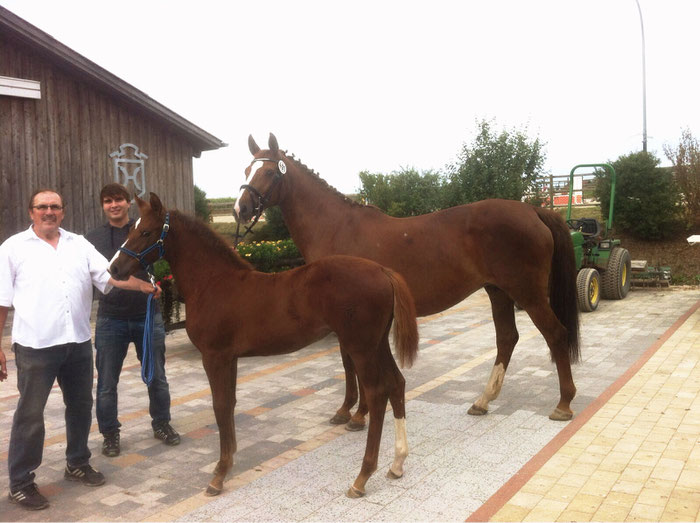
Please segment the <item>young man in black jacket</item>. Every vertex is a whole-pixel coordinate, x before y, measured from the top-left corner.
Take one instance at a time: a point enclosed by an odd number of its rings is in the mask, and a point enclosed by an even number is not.
[[[98,374],[96,401],[96,413],[99,429],[104,437],[102,453],[110,458],[120,454],[120,423],[118,419],[118,401],[117,392],[120,375],[129,344],[134,343],[138,359],[142,360],[142,344],[146,312],[147,299],[145,295],[114,289],[109,295],[100,295],[95,334],[96,366]],[[170,426],[170,394],[165,372],[165,332],[161,313],[157,308],[154,317],[154,329],[152,341],[154,365],[154,378],[148,389],[149,405],[154,437],[172,446],[180,444],[180,435]],[[125,241],[133,221],[128,215],[130,196],[125,187],[116,183],[110,183],[103,187],[100,194],[100,201],[107,220],[105,224],[89,232],[86,237],[106,259],[111,259]],[[147,272],[141,271],[136,277],[148,281]]]

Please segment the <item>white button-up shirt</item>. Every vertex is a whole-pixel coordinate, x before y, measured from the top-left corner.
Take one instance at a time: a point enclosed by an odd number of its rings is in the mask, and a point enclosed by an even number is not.
[[[12,333],[12,342],[37,349],[69,343],[80,343],[91,339],[90,317],[94,286],[104,293],[108,293],[112,287],[109,283],[108,262],[84,237],[59,228],[60,237],[56,248],[37,236],[32,227],[9,238],[0,247],[0,306],[14,306]]]

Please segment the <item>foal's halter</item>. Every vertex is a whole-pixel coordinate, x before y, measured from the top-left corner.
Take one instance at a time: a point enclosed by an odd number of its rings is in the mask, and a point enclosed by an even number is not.
[[[248,190],[251,194],[251,199],[253,203],[253,208],[254,214],[250,225],[244,225],[245,232],[239,235],[239,230],[241,224],[235,212],[234,214],[237,224],[234,243],[234,247],[237,247],[238,243],[251,231],[262,215],[269,200],[271,194],[286,172],[286,165],[283,160],[278,160],[272,182],[267,191],[263,194],[259,192],[256,188],[249,184],[244,184],[240,186],[239,190]],[[257,161],[266,162],[264,161],[274,162],[272,158],[255,158],[251,165]]]
[[[163,244],[169,230],[169,213],[166,213],[165,218],[160,237],[157,241],[142,251],[137,253],[122,246],[118,250],[137,259],[149,275],[153,284],[154,282],[154,278],[150,270],[151,265],[145,261],[145,256],[153,250],[157,248],[158,250],[158,259],[161,259],[165,253]]]
[[[154,377],[154,362],[152,338],[154,327],[154,317],[155,309],[152,305],[153,298],[153,294],[149,294],[147,302],[147,308],[144,323],[143,339],[142,344],[143,349],[142,354],[142,380],[150,387]],[[154,243],[139,253],[130,250],[122,246],[118,250],[137,259],[146,271],[155,290],[156,288],[155,278],[151,270],[151,265],[145,261],[145,256],[156,248],[158,249],[158,259],[161,259],[165,253],[163,244],[169,230],[169,213],[166,213],[164,222],[159,239]]]

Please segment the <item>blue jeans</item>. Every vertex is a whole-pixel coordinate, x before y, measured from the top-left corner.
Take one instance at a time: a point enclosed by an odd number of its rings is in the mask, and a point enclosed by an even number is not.
[[[66,456],[68,465],[74,467],[88,464],[91,454],[87,444],[92,418],[92,407],[93,361],[91,340],[81,343],[71,343],[40,349],[35,349],[14,344],[15,359],[17,370],[17,385],[20,396],[13,419],[8,456],[8,466],[11,491],[16,491],[33,483],[35,476],[34,471],[42,463],[45,432],[44,411],[53,384],[56,379],[62,391],[65,407],[66,435],[67,441]]]
[[[138,359],[142,361],[142,347],[145,317],[140,319],[120,319],[98,316],[96,323],[95,339],[96,365],[98,375],[96,399],[96,415],[100,432],[106,434],[118,431],[121,425],[118,419],[118,385],[123,364],[130,343],[134,342]],[[165,374],[165,332],[161,313],[155,313],[154,318],[154,329],[152,341],[154,368],[154,375],[152,383],[148,388],[150,413],[153,427],[170,420],[170,398],[169,387]]]

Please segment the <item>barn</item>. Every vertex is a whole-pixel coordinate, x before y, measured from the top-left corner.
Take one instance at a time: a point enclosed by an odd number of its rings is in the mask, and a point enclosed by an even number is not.
[[[135,194],[147,195],[149,191],[156,192],[170,206],[189,212],[194,212],[193,158],[199,158],[201,153],[227,146],[221,140],[178,115],[139,90],[59,42],[44,32],[0,6],[0,198],[0,242],[29,225],[27,210],[28,200],[34,190],[45,187],[57,189],[63,195],[67,208],[64,228],[82,234],[103,222],[103,214],[98,202],[101,186],[112,181],[123,183]]]

